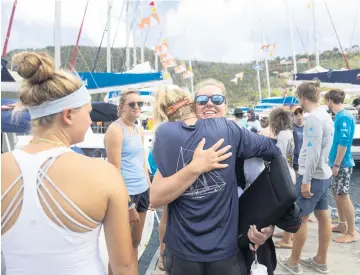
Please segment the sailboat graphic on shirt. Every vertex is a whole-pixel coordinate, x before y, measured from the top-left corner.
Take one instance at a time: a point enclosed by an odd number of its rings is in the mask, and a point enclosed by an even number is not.
[[[226,185],[226,183],[217,171],[211,171],[201,174],[195,182],[181,195],[184,196],[189,196],[195,198],[200,198],[206,195],[219,192],[223,190]],[[194,151],[188,150],[181,147],[180,146],[180,150],[177,163],[177,167],[176,172],[180,170],[186,166],[191,161]]]

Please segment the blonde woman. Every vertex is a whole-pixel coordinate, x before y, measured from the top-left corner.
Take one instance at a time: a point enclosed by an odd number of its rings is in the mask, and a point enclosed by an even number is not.
[[[124,183],[117,170],[111,165],[101,160],[89,158],[71,151],[70,145],[82,142],[90,125],[91,97],[80,79],[69,73],[55,69],[53,60],[48,55],[28,52],[15,55],[13,61],[20,76],[24,78],[20,94],[20,102],[29,110],[32,124],[33,138],[27,146],[2,155],[2,191],[1,203],[2,209],[2,250],[6,265],[6,274],[10,275],[14,274],[35,275],[41,274],[64,275],[106,275],[106,269],[100,257],[98,242],[100,230],[104,227],[109,258],[114,274],[136,274],[132,261],[132,250],[128,211],[128,194]]]
[[[168,204],[168,216],[165,240],[166,248],[164,255],[164,266],[169,275],[196,274],[208,274],[212,275],[223,274],[235,275],[247,273],[245,262],[237,247],[237,227],[238,211],[237,188],[235,172],[235,161],[237,157],[246,158],[257,156],[271,159],[280,153],[271,140],[240,128],[235,123],[224,118],[220,118],[200,120],[196,117],[194,102],[188,93],[176,86],[162,87],[156,94],[156,105],[154,111],[155,121],[169,121],[161,124],[156,131],[153,151],[158,170],[154,176],[150,198],[152,207],[159,207]],[[258,246],[263,244],[272,234],[272,228],[267,228],[260,232],[255,228],[251,227],[248,235],[250,240]],[[229,147],[221,144],[230,144],[233,154],[227,154]]]
[[[141,108],[144,104],[139,94],[136,90],[123,91],[120,97],[119,110],[119,119],[110,125],[105,135],[105,145],[108,161],[117,168],[125,182],[131,200],[130,209],[130,220],[132,223],[132,240],[134,252],[134,263],[137,267],[138,257],[138,247],[141,241],[142,233],[146,217],[146,214],[149,207],[149,194],[150,180],[145,157],[144,140],[144,134],[143,130],[135,124],[141,113]]]

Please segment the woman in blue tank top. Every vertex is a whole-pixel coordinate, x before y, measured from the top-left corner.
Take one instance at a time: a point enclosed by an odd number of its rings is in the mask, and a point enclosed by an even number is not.
[[[105,136],[105,145],[108,161],[118,168],[124,180],[131,200],[129,209],[130,213],[130,221],[132,224],[132,237],[134,252],[134,260],[137,264],[138,254],[138,247],[140,243],[145,219],[149,203],[149,193],[150,179],[145,158],[144,141],[144,132],[139,126],[135,124],[136,119],[140,116],[143,103],[138,92],[134,90],[129,90],[122,93],[120,97],[120,102],[118,110],[119,119],[111,124],[108,129]]]

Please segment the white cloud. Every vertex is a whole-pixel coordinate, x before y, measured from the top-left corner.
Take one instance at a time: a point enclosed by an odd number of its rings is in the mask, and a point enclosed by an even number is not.
[[[262,42],[262,30],[268,43],[277,42],[277,55],[291,55],[291,47],[285,0],[178,0],[176,1],[157,1],[159,11],[162,21],[162,26],[150,30],[145,46],[152,47],[157,43],[161,33],[166,37],[173,52],[176,57],[185,59],[191,56],[195,59],[200,60],[235,62],[252,60],[255,56],[254,39],[256,43],[256,49],[259,49]],[[40,47],[53,45],[53,32],[55,0],[19,0],[14,20],[14,26],[9,44],[10,49],[22,47]],[[305,52],[303,44],[308,52],[314,52],[312,10],[307,7],[308,0],[288,0],[293,18],[293,28],[296,52],[301,53]],[[345,48],[350,46],[355,23],[355,14],[359,0],[327,0],[330,11],[341,40]],[[88,9],[84,24],[80,45],[98,46],[106,23],[107,0],[90,0]],[[75,44],[77,33],[79,29],[87,0],[62,0],[62,45]],[[339,46],[328,15],[322,0],[315,0],[316,8],[319,45],[320,50],[332,49]],[[2,44],[3,44],[12,6],[13,0],[2,0]],[[124,0],[113,0],[112,19],[112,37],[116,36],[115,31],[122,6]],[[115,46],[124,46],[126,39],[125,23],[121,22],[117,33]],[[356,27],[353,44],[360,44],[360,27]],[[144,40],[145,33],[141,33],[136,27],[137,45]],[[146,14],[148,1],[144,1],[144,14]],[[131,9],[136,5],[135,0],[131,4]],[[106,35],[102,44],[106,46]],[[139,9],[136,15],[140,20]],[[130,38],[130,46],[134,39]],[[360,17],[357,24],[360,26]]]
[[[166,18],[166,34],[176,41],[175,37],[181,38],[182,42],[190,45],[185,55],[194,55],[194,46],[197,50],[195,58],[201,60],[216,60],[226,62],[234,62],[252,60],[255,56],[253,39],[259,49],[262,42],[262,31],[268,43],[277,42],[277,54],[284,55],[291,55],[291,46],[285,0],[274,0],[270,1],[260,0],[183,0],[175,10],[168,11]],[[305,53],[304,45],[307,51],[311,52],[315,50],[314,46],[312,16],[312,9],[307,7],[309,0],[301,0],[297,1],[289,1],[289,6],[293,19],[293,28],[296,53]],[[349,47],[351,42],[351,36],[354,30],[355,16],[358,0],[327,0],[328,6],[344,47]],[[323,1],[315,0],[316,14],[319,43],[319,49],[324,50],[339,47]],[[353,43],[359,42],[360,31],[358,26]],[[179,46],[174,45],[177,53]]]

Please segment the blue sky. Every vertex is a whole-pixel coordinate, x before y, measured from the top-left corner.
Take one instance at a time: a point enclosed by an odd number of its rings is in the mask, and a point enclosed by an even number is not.
[[[142,32],[136,27],[135,32],[136,45],[140,46],[143,42],[148,47],[154,47],[160,37],[166,37],[173,53],[176,58],[186,59],[190,56],[195,60],[217,61],[234,63],[253,60],[258,52],[262,42],[262,32],[267,43],[277,42],[277,49],[274,55],[287,56],[291,54],[291,45],[285,0],[180,0],[178,1],[157,1],[158,11],[162,21],[161,25],[150,29],[145,43],[146,31]],[[53,46],[54,42],[53,26],[54,22],[54,0],[18,0],[18,4],[8,49]],[[356,20],[356,12],[360,13],[359,0],[326,0],[344,48],[360,43],[360,18]],[[307,7],[309,0],[288,0],[292,17],[295,47],[296,53],[313,52],[315,48],[312,18],[312,9]],[[106,0],[90,0],[80,45],[98,46],[106,23]],[[62,45],[74,45],[85,7],[86,0],[62,0]],[[319,43],[319,47],[321,51],[339,46],[324,4],[324,0],[314,0]],[[3,46],[13,1],[7,0],[1,0],[1,42]],[[112,17],[112,41],[115,36],[115,30],[119,20],[123,0],[113,0]],[[125,46],[125,17],[123,11],[115,41],[115,46]],[[135,14],[137,22],[140,18],[139,0],[130,1],[130,9],[133,13],[137,4],[139,6]],[[149,1],[143,1],[143,10],[145,15],[150,12]]]

